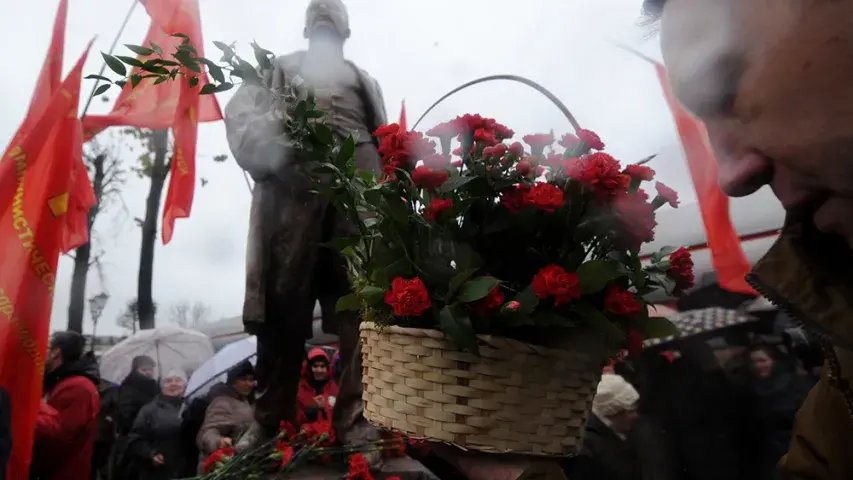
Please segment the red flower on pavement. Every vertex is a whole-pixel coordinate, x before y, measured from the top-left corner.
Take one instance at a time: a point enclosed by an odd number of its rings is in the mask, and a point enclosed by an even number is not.
[[[531,185],[524,195],[523,200],[524,204],[532,206],[540,210],[548,212],[553,212],[564,205],[564,195],[562,189],[549,183],[537,182]]]
[[[601,150],[605,148],[605,144],[601,140],[599,136],[594,132],[590,130],[582,129],[577,130],[577,137],[590,149],[597,150]]]
[[[428,206],[423,211],[423,216],[430,221],[434,221],[446,211],[453,207],[453,200],[449,199],[433,198]]]
[[[348,478],[351,480],[372,480],[374,478],[370,472],[368,462],[362,453],[355,453],[350,457],[348,465]]]
[[[627,332],[626,339],[626,345],[628,352],[629,356],[634,357],[639,357],[642,353],[644,346],[644,336],[639,332],[633,329],[629,328]]]
[[[500,285],[496,285],[485,297],[471,303],[471,306],[475,315],[482,318],[487,316],[492,312],[501,307],[504,301],[504,294],[501,289]]]
[[[281,453],[281,461],[280,466],[283,467],[287,466],[293,458],[295,453],[293,447],[289,444],[285,442],[277,441],[275,447],[277,451]]]
[[[656,182],[655,187],[656,188],[658,197],[660,197],[663,203],[668,203],[672,208],[677,208],[679,204],[678,195],[676,191],[667,186],[661,182]]]
[[[600,201],[605,201],[623,193],[627,190],[630,182],[630,177],[622,173],[619,162],[607,153],[597,152],[581,158],[579,162],[573,165],[567,173],[580,182]]]
[[[432,169],[424,165],[416,167],[411,176],[415,185],[421,188],[432,190],[439,188],[449,177],[449,175],[447,171],[443,169]]]
[[[614,199],[612,206],[620,221],[619,235],[615,238],[617,247],[637,251],[643,243],[654,241],[654,229],[657,224],[655,217],[654,206],[648,202],[648,196],[641,188],[637,192],[625,194]]]
[[[580,286],[578,274],[566,272],[563,268],[557,265],[549,265],[542,268],[534,277],[532,283],[532,288],[535,295],[541,299],[553,298],[556,305],[569,303],[573,300],[581,297],[582,293]]]
[[[683,247],[678,249],[670,255],[669,260],[671,266],[665,271],[668,277],[675,281],[676,285],[675,289],[675,293],[680,293],[694,286],[695,279],[693,270],[694,266],[690,252]]]
[[[224,447],[226,448],[221,448],[215,451],[208,456],[203,463],[203,473],[209,473],[215,470],[220,463],[226,462],[232,458],[234,454],[234,449],[231,447]]]
[[[302,431],[304,434],[307,441],[311,443],[318,443],[322,446],[332,446],[336,441],[336,434],[330,419],[321,419],[316,421],[304,424],[302,427]]]
[[[291,422],[281,421],[279,427],[279,437],[284,438],[292,438],[297,435],[297,431]]]
[[[630,176],[631,178],[642,181],[651,181],[655,175],[655,171],[649,167],[642,165],[631,164],[626,167],[624,173]]]
[[[542,153],[546,147],[550,146],[554,141],[554,136],[551,132],[547,134],[530,134],[522,136],[522,140],[529,145],[533,154],[537,155]]]
[[[384,301],[393,308],[395,315],[400,316],[419,316],[431,306],[431,299],[425,285],[421,279],[417,277],[409,279],[401,277],[395,277],[392,282],[391,289],[385,292]]]
[[[618,315],[623,316],[632,315],[638,313],[642,310],[642,304],[638,302],[634,294],[620,287],[614,285],[607,288],[605,295],[605,308],[612,313]]]

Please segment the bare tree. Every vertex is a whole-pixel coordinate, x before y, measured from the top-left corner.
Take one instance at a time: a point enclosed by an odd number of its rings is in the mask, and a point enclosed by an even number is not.
[[[130,333],[136,333],[139,328],[140,320],[138,299],[134,298],[127,303],[124,311],[119,316],[116,321],[116,324]],[[156,303],[154,303],[154,308],[156,313]]]
[[[119,195],[125,180],[125,172],[123,168],[119,151],[122,142],[114,135],[106,138],[96,139],[88,143],[84,153],[84,159],[89,176],[92,183],[95,197],[95,204],[89,210],[87,222],[88,241],[76,249],[73,255],[74,263],[68,310],[68,329],[82,333],[85,308],[86,286],[90,267],[95,265],[101,275],[99,253],[93,254],[95,232],[93,227],[98,214],[107,208]]]
[[[172,306],[170,310],[170,321],[179,326],[185,328],[192,328],[208,323],[210,312],[210,307],[201,302],[196,302],[192,303],[186,301],[182,301]]]

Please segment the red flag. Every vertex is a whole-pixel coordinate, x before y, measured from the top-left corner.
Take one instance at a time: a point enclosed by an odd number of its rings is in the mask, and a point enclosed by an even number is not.
[[[407,130],[407,121],[406,114],[405,101],[404,99],[401,103],[401,108],[399,120],[398,124],[401,130]]]
[[[198,123],[222,120],[221,110],[214,95],[198,95],[199,89],[209,82],[206,75],[200,75],[199,84],[193,89],[188,88],[188,80],[184,78],[179,81],[169,81],[154,85],[154,79],[145,79],[133,89],[129,84],[123,89],[112,112],[105,116],[88,116],[83,120],[87,140],[108,126],[122,125],[161,130],[173,127],[175,139],[175,155],[171,165],[169,187],[164,207],[162,234],[164,245],[171,240],[175,218],[185,218],[190,215],[195,185],[195,150]],[[165,55],[171,54],[184,39],[171,35],[180,33],[188,36],[199,57],[204,55],[198,0],[148,0],[144,2],[152,21],[144,44],[149,47],[152,42],[159,46]],[[136,66],[130,74],[141,72]]]
[[[3,267],[0,271],[0,386],[10,395],[13,447],[7,473],[9,479],[27,479],[35,433],[35,427],[41,400],[45,357],[56,272],[71,189],[74,181],[70,173],[79,168],[82,155],[82,127],[77,115],[83,66],[88,52],[88,47],[69,75],[49,100],[38,118],[29,115],[30,128],[20,140],[16,137],[2,160],[0,171],[0,243]]]
[[[692,179],[706,232],[708,244],[720,286],[729,291],[752,294],[757,294],[748,284],[744,278],[752,266],[743,251],[739,237],[731,221],[729,207],[729,199],[718,186],[717,163],[708,141],[707,133],[703,124],[684,109],[674,97],[663,65],[653,62],[666,99],[673,114]]]

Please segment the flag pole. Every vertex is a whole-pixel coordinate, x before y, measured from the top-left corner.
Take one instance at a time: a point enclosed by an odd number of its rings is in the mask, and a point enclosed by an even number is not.
[[[108,54],[112,55],[137,5],[138,0],[132,0],[131,5],[120,27],[120,28],[109,49]],[[82,111],[81,118],[85,117],[88,110],[95,95],[95,92],[99,85],[100,79],[95,79],[95,82],[89,95]],[[107,66],[105,62],[101,65],[98,75],[103,76]]]

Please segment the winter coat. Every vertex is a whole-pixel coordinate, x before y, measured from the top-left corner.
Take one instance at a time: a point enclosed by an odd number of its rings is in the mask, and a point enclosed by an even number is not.
[[[0,480],[5,480],[6,476],[6,471],[12,448],[11,404],[10,398],[6,390],[0,387]]]
[[[160,390],[157,384],[156,380],[145,376],[133,370],[122,382],[119,388],[118,396],[117,415],[118,430],[120,435],[127,435],[130,431],[139,412],[143,406],[149,403],[159,394]]]
[[[198,433],[196,442],[200,455],[199,472],[200,474],[204,459],[219,448],[219,443],[222,438],[231,438],[234,445],[251,424],[254,418],[254,412],[251,404],[248,399],[241,396],[233,387],[223,384],[216,387],[210,394],[211,401],[205,414],[204,421]]]
[[[763,379],[752,377],[748,386],[751,396],[749,420],[749,433],[752,449],[751,456],[754,460],[752,475],[757,480],[782,480],[781,472],[778,467],[778,462],[787,451],[791,438],[796,412],[803,402],[813,384],[807,377],[789,371],[777,363],[770,378]]]
[[[74,480],[89,479],[90,473],[93,447],[98,428],[98,418],[100,403],[97,387],[99,383],[98,365],[94,356],[86,353],[79,361],[63,364],[45,375],[45,400],[40,405],[36,426],[33,458],[30,469],[30,477],[42,480]]]
[[[298,416],[297,421],[300,425],[317,419],[319,414],[331,421],[333,409],[338,393],[338,385],[331,377],[331,370],[326,381],[318,384],[313,378],[310,366],[311,360],[322,357],[329,361],[329,356],[321,348],[313,348],[308,354],[307,360],[303,362],[302,371],[302,377],[298,386],[297,399]],[[318,395],[324,398],[323,405],[319,406],[314,400]]]
[[[853,435],[853,419],[849,406],[853,399],[851,388],[853,381],[853,283],[850,276],[851,251],[849,245],[838,238],[826,238],[807,230],[805,223],[787,222],[777,241],[764,257],[755,265],[748,279],[762,294],[811,329],[819,331],[834,343],[825,348],[826,358],[819,381],[810,392],[797,414],[788,453],[781,461],[783,478],[792,480],[835,479],[853,479],[853,457],[849,443]]]
[[[566,477],[573,480],[642,480],[642,473],[637,453],[632,443],[619,437],[616,433],[594,414],[590,412],[580,453],[576,456],[566,461]]]
[[[181,439],[181,418],[180,414],[181,398],[158,395],[155,399],[141,409],[135,421],[128,438],[127,453],[131,458],[140,480],[163,480],[180,478],[186,473],[188,461],[184,454]],[[164,465],[156,465],[152,459],[156,454],[161,454],[164,459]]]

